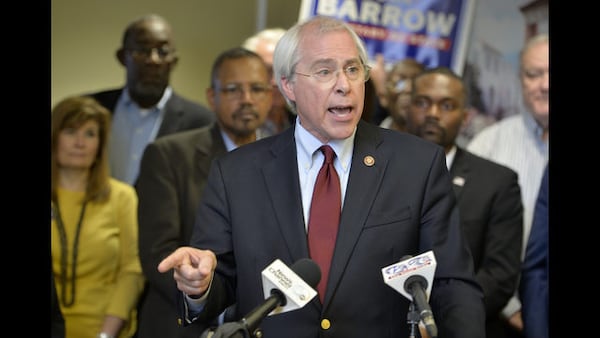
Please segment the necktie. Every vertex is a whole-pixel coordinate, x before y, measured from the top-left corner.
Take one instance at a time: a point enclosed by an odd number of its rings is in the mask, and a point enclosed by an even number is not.
[[[319,266],[321,270],[321,278],[317,288],[321,302],[323,302],[328,278],[329,270],[334,249],[339,224],[341,209],[341,194],[339,177],[333,165],[334,151],[330,146],[324,145],[319,149],[324,153],[325,159],[317,177],[312,198],[309,218],[308,233],[308,241],[310,256]]]

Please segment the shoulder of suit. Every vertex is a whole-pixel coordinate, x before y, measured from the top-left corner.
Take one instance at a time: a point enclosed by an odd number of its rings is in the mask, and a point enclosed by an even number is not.
[[[516,175],[516,172],[510,168],[504,165],[482,157],[462,148],[460,148],[464,155],[465,160],[467,160],[472,164],[470,165],[481,167],[485,170],[493,171],[499,174],[505,174]]]

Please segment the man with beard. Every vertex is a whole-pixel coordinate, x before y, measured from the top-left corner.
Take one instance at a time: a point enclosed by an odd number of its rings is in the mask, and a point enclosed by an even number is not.
[[[437,144],[444,148],[446,155],[446,163],[451,175],[460,217],[460,223],[472,254],[477,281],[483,289],[486,314],[486,337],[503,337],[500,315],[502,309],[516,290],[521,260],[523,210],[521,200],[521,193],[516,172],[506,167],[472,154],[456,145],[456,139],[465,120],[467,109],[467,95],[465,86],[461,78],[445,66],[426,70],[414,77],[412,85],[412,101],[407,114],[406,126],[408,132]]]
[[[126,70],[126,83],[124,87],[90,94],[111,111],[113,116],[109,151],[110,167],[112,176],[133,185],[136,181],[138,175],[140,159],[147,144],[157,138],[174,132],[196,128],[207,125],[215,120],[214,114],[207,108],[178,95],[169,84],[171,73],[179,59],[175,47],[172,28],[164,18],[154,14],[149,14],[132,21],[127,27],[124,33],[121,46],[116,53],[116,57]]]
[[[207,101],[217,117],[217,121],[206,127],[165,136],[148,145],[142,158],[137,186],[139,201],[139,253],[143,271],[148,281],[146,298],[140,307],[139,320],[139,337],[148,338],[198,338],[205,327],[195,326],[184,327],[177,322],[177,294],[174,290],[172,276],[160,273],[156,267],[163,258],[179,247],[189,243],[196,218],[197,207],[206,183],[210,166],[214,159],[240,146],[253,142],[262,137],[259,127],[263,125],[271,108],[273,91],[270,72],[260,56],[244,48],[234,48],[224,52],[215,60],[211,74],[211,87],[206,90]]]

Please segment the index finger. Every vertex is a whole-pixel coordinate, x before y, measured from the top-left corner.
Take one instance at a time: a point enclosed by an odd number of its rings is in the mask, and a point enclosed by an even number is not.
[[[157,268],[159,272],[163,273],[169,271],[169,270],[184,264],[191,265],[190,253],[188,251],[185,247],[180,247],[168,256],[163,259],[159,264]]]

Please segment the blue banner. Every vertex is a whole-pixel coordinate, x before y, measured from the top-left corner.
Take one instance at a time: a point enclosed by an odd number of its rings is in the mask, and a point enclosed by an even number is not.
[[[411,57],[429,67],[440,66],[447,66],[460,75],[463,71],[475,0],[303,0],[300,8],[299,21],[318,15],[334,17],[349,23],[364,41],[370,59],[373,63],[376,54],[382,54],[387,67],[406,57]]]

